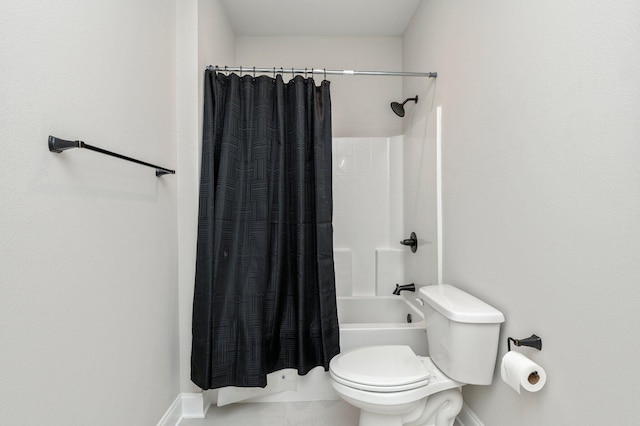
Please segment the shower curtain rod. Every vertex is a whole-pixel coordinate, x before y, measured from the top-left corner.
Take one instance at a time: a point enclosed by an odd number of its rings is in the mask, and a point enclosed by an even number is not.
[[[208,65],[207,69],[222,72],[236,72],[252,74],[258,73],[275,73],[302,74],[337,75],[356,75],[379,76],[421,77],[437,78],[437,72],[406,72],[384,71],[367,71],[345,70],[332,70],[313,68],[293,68],[273,67],[269,68],[265,67],[252,67],[226,66],[225,67]]]

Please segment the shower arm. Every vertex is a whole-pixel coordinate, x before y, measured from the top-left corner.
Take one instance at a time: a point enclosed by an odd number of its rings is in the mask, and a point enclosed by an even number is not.
[[[404,102],[403,101],[401,105],[403,106],[409,101],[416,101],[414,102],[418,103],[418,97],[416,94],[416,96],[412,98],[407,98]]]

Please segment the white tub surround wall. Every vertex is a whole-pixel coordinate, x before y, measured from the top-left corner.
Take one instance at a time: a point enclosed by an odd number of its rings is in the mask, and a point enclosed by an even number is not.
[[[335,272],[336,294],[338,296],[350,296],[352,293],[352,279],[353,275],[352,266],[353,265],[351,249],[337,248],[334,251],[334,266]]]
[[[380,296],[388,296],[392,294],[395,289],[396,284],[402,285],[407,284],[405,281],[405,257],[410,249],[405,249],[379,248],[375,250],[375,266],[376,270],[375,279],[375,295]]]
[[[498,0],[493,2],[441,1],[423,0],[404,36],[404,69],[432,69],[438,72],[434,104],[443,107],[444,281],[461,287],[500,309],[507,319],[502,330],[502,336],[526,336],[533,331],[544,339],[543,351],[527,351],[528,357],[546,368],[549,382],[541,392],[517,394],[496,376],[491,387],[464,387],[465,401],[484,423],[491,426],[583,424],[640,424],[634,377],[640,377],[637,355],[640,343],[627,337],[640,335],[640,314],[636,306],[640,296],[638,257],[640,250],[640,123],[637,116],[640,109],[640,2],[623,0],[607,3],[579,0],[535,2]],[[420,93],[419,109],[425,105],[419,83],[405,78],[405,97]],[[502,340],[499,357],[506,352],[506,340]],[[597,369],[598,380],[585,373]]]
[[[376,295],[376,276],[386,280],[398,275],[391,270],[395,265],[400,269],[401,265],[397,262],[398,254],[392,251],[386,252],[387,248],[395,246],[399,247],[401,224],[395,222],[401,220],[402,204],[392,205],[392,201],[398,202],[398,193],[402,192],[401,170],[397,164],[397,159],[401,158],[402,146],[402,137],[391,138],[333,138],[333,188],[334,210],[333,220],[334,234],[334,246],[348,248],[352,260],[351,273],[351,295]],[[388,295],[392,293],[396,281],[384,284],[389,287]],[[376,249],[380,250],[377,264]],[[343,284],[338,282],[337,287],[342,288]]]
[[[0,174],[0,236],[0,423],[10,425],[151,425],[157,422],[179,392],[176,210],[177,178],[183,170],[176,164],[176,97],[175,6],[174,0],[31,2],[4,0],[0,20],[0,140],[4,149]],[[47,151],[47,135],[79,140],[177,170],[177,174],[156,178],[152,169],[80,149],[57,154]]]

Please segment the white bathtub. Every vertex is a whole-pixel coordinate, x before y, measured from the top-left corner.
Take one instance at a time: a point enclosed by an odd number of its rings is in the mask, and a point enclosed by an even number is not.
[[[426,356],[428,351],[424,317],[420,306],[417,300],[402,296],[345,296],[337,298],[337,303],[340,332],[340,344],[342,352],[362,346],[398,344],[410,346],[416,354]],[[287,369],[268,375],[268,384],[266,388],[236,388],[232,387],[211,391],[211,399],[221,405],[233,402],[275,402],[294,401],[339,400],[338,396],[330,383],[329,374],[321,367],[317,367],[304,376],[298,376],[294,369]],[[411,323],[407,322],[407,315],[411,315]]]
[[[410,346],[416,354],[427,356],[428,352],[424,317],[418,301],[413,302],[402,296],[344,296],[337,298],[338,317],[340,330],[340,343],[342,352],[355,348],[364,346],[397,344]],[[411,321],[408,323],[408,315]]]

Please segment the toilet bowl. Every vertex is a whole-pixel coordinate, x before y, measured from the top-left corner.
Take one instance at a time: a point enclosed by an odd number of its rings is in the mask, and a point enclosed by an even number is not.
[[[343,400],[360,409],[359,426],[452,426],[462,407],[461,387],[467,384],[487,385],[492,383],[496,359],[500,324],[505,321],[502,313],[476,298],[450,285],[420,287],[419,296],[424,303],[426,334],[429,346],[429,357],[417,356],[408,345],[387,345],[363,347],[339,354],[331,360],[329,368],[332,386]]]
[[[361,410],[360,426],[396,426],[404,425],[421,426],[426,425],[451,426],[462,407],[462,397],[459,390],[464,384],[451,379],[439,370],[429,357],[417,356],[409,346],[374,346],[359,348],[338,355],[330,362],[330,374],[333,387],[342,399]]]

